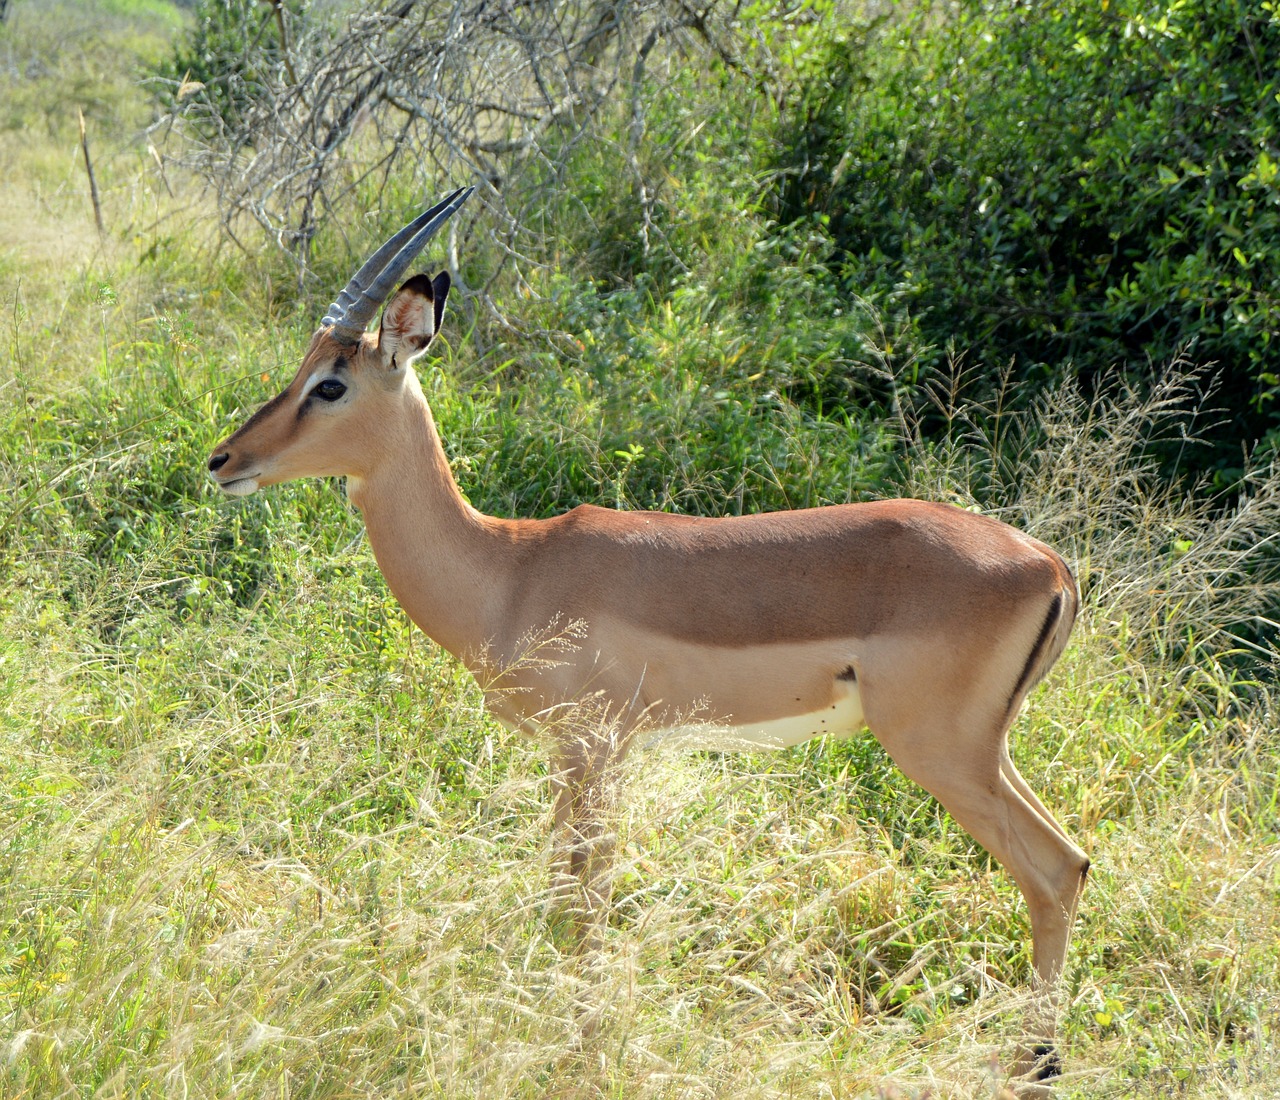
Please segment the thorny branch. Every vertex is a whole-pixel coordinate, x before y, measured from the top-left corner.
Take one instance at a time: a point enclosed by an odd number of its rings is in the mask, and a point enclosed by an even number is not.
[[[273,0],[281,34],[274,54],[255,43],[251,56],[228,57],[223,69],[244,109],[228,112],[205,90],[173,89],[172,110],[157,126],[179,128],[185,139],[183,157],[213,189],[223,222],[230,232],[249,217],[298,260],[300,285],[317,228],[330,213],[379,208],[392,181],[430,195],[448,186],[477,180],[508,258],[540,253],[538,212],[548,187],[565,181],[568,160],[578,143],[598,136],[602,113],[614,109],[629,116],[632,151],[626,162],[638,172],[633,146],[644,136],[643,99],[635,87],[659,65],[685,64],[713,55],[732,65],[744,38],[736,4],[714,0],[574,0],[401,0],[385,5],[348,7],[327,22],[321,13],[297,17],[287,40],[282,6]],[[652,190],[637,178],[637,202],[652,203]]]

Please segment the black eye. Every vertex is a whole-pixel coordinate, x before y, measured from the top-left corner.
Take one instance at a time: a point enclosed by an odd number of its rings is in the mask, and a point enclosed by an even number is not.
[[[320,382],[313,388],[312,393],[327,402],[335,401],[342,397],[346,391],[346,386],[336,379],[330,378]]]

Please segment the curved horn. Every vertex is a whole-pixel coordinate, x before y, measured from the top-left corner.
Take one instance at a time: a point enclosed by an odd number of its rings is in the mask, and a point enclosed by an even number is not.
[[[403,228],[381,246],[362,266],[330,306],[321,322],[321,326],[332,326],[334,337],[345,343],[357,343],[375,313],[388,296],[408,266],[440,227],[474,191],[474,187],[458,189]]]

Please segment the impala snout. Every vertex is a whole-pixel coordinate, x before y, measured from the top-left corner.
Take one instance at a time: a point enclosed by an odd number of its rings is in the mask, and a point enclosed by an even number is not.
[[[254,492],[259,486],[260,473],[256,471],[245,471],[242,463],[233,463],[231,450],[219,448],[210,458],[207,465],[211,476],[220,489],[229,495],[236,496],[243,496]]]

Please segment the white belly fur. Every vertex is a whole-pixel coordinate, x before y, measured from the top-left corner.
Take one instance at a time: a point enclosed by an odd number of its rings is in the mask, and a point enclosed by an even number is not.
[[[644,739],[644,744],[685,749],[732,751],[786,748],[822,735],[849,737],[864,728],[865,722],[859,693],[855,682],[837,682],[837,690],[831,706],[815,712],[741,725],[728,725],[696,721],[683,725],[652,730]]]

